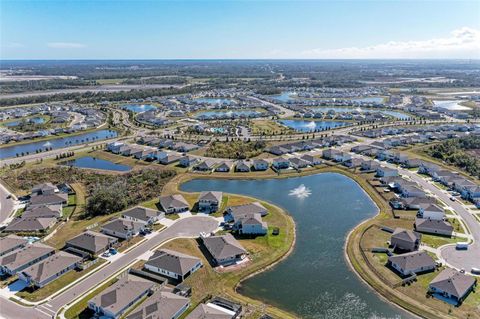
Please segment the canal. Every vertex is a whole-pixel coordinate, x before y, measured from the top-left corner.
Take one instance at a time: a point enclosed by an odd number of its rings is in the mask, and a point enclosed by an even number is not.
[[[0,149],[0,159],[8,158],[25,155],[32,154],[39,150],[46,151],[52,149],[58,149],[80,144],[82,144],[116,137],[118,135],[116,131],[112,130],[108,130],[99,130],[80,134],[54,138],[44,141],[34,141],[27,143],[2,147]]]
[[[366,286],[350,269],[344,257],[344,247],[346,236],[350,230],[364,220],[377,214],[377,207],[367,194],[351,179],[338,173],[323,173],[309,176],[281,179],[259,180],[219,180],[211,179],[192,180],[180,186],[183,191],[196,192],[214,190],[247,195],[271,202],[285,209],[292,215],[297,227],[297,241],[293,252],[289,257],[271,269],[242,282],[241,293],[298,314],[301,318],[412,318],[414,317],[384,301],[371,289]]]

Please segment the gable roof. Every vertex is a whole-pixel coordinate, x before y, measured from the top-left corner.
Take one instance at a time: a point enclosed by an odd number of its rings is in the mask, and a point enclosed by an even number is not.
[[[172,250],[165,249],[161,249],[156,251],[149,259],[145,264],[149,265],[175,273],[183,276],[193,268],[200,260],[199,258],[177,252]]]
[[[127,233],[128,231],[132,231],[135,233],[139,231],[145,224],[146,223],[133,221],[127,219],[121,218],[117,218],[108,222],[101,227],[102,230],[107,230],[112,231],[118,233]]]
[[[415,242],[421,238],[421,235],[413,231],[404,229],[402,228],[395,228],[395,229],[391,237],[391,238],[408,242]]]
[[[436,220],[428,219],[416,218],[415,221],[415,225],[416,229],[420,231],[425,230],[438,230],[450,232],[453,232],[453,227],[449,222],[442,220]]]
[[[62,215],[62,206],[60,205],[38,205],[40,206],[29,207],[23,212],[21,216],[24,217],[51,217],[60,218]]]
[[[25,217],[21,216],[16,218],[11,221],[9,225],[5,229],[5,231],[30,232],[43,231],[47,229],[55,223],[57,219],[53,217]]]
[[[230,314],[218,307],[214,307],[214,305],[202,303],[195,308],[185,319],[232,319],[233,315]]]
[[[439,275],[433,279],[429,285],[431,287],[433,287],[456,297],[459,299],[464,296],[475,283],[476,279],[474,277],[463,274],[455,270],[450,268],[445,268]]]
[[[257,202],[254,202],[246,204],[233,206],[228,207],[227,209],[231,214],[234,218],[238,215],[259,213],[259,214],[264,215],[266,214],[267,210],[261,203]]]
[[[189,303],[189,299],[166,291],[157,291],[150,297],[132,313],[125,318],[128,319],[167,319],[174,318],[182,309],[186,309],[186,307]]]
[[[215,236],[207,237],[203,239],[204,244],[212,256],[216,259],[223,259],[242,254],[246,254],[247,252],[235,238],[229,233],[221,236]]]

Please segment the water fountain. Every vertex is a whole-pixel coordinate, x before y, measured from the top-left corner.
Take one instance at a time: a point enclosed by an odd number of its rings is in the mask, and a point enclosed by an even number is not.
[[[289,195],[292,196],[296,196],[296,197],[301,199],[309,197],[311,194],[311,190],[308,188],[303,184],[301,184],[301,185],[294,189],[290,191]]]

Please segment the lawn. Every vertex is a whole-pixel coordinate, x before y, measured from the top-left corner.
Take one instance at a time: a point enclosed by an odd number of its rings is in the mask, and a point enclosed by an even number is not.
[[[255,120],[251,122],[251,126],[252,134],[255,135],[278,135],[283,133],[284,134],[291,132],[293,132],[293,130],[277,123],[276,121],[270,120]]]
[[[450,238],[442,236],[439,236],[427,234],[422,234],[422,243],[427,245],[433,248],[437,248],[441,246],[446,244],[450,244],[462,241],[464,241],[464,239],[460,238]]]
[[[52,282],[43,287],[30,292],[26,290],[20,291],[15,295],[26,300],[33,302],[42,300],[48,297],[81,277],[90,273],[105,263],[106,261],[100,258],[97,263],[88,268],[84,270],[80,271],[73,270],[66,273]]]

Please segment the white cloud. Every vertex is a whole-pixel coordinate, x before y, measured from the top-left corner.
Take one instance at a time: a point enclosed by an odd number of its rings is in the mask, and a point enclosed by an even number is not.
[[[67,42],[51,42],[46,45],[50,48],[61,49],[77,49],[86,47],[86,45],[81,43]]]
[[[480,30],[464,27],[452,31],[448,37],[442,38],[436,38],[428,40],[410,41],[391,41],[386,43],[363,47],[352,47],[333,49],[326,49],[318,48],[301,52],[302,57],[306,58],[361,59],[380,59],[385,58],[389,59],[416,58],[449,58],[476,59],[480,58]]]
[[[5,45],[6,48],[24,48],[25,46],[24,44],[16,42],[10,42]]]

